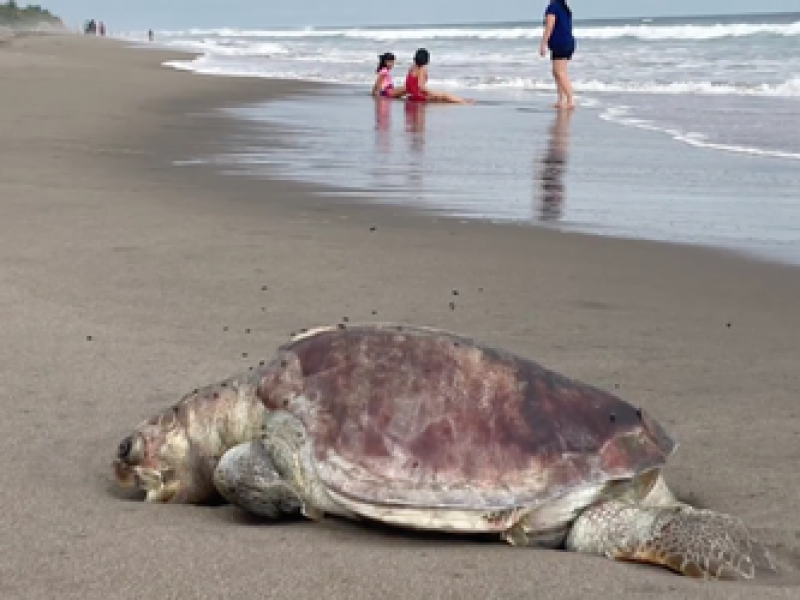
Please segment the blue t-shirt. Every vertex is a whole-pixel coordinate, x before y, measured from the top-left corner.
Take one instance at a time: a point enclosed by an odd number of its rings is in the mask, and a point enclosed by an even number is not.
[[[575,41],[572,30],[572,16],[564,7],[561,3],[554,1],[548,5],[544,15],[554,15],[556,18],[554,28],[548,41],[548,45],[550,49],[567,49],[575,47]]]

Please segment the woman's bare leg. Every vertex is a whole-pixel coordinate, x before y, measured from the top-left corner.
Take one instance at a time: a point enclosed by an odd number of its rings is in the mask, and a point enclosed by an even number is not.
[[[559,95],[559,106],[565,108],[574,108],[574,102],[572,86],[566,71],[568,61],[564,59],[553,60],[553,73],[560,90]]]
[[[406,89],[402,86],[392,88],[389,92],[389,96],[394,99],[400,98],[406,94]]]
[[[552,106],[555,108],[559,108],[563,106],[565,99],[565,95],[558,67],[559,60],[552,60],[551,64],[552,68],[552,73],[554,81],[556,86],[557,96],[557,102]]]
[[[426,95],[430,101],[447,103],[462,104],[473,104],[475,100],[461,98],[452,94],[427,90]]]

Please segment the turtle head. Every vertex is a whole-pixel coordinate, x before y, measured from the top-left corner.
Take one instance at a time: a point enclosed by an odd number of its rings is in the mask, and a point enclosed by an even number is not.
[[[145,500],[153,502],[172,502],[193,495],[193,479],[190,466],[190,444],[184,428],[176,417],[174,409],[170,409],[143,423],[119,442],[113,464],[116,481],[122,488],[135,488],[145,492]]]
[[[213,472],[221,456],[229,449],[239,444],[254,439],[260,430],[264,407],[252,384],[244,379],[232,379],[195,390],[181,399],[178,403],[143,422],[118,443],[113,465],[116,481],[121,487],[138,489],[144,492],[146,501],[203,504],[220,498],[213,482]]]

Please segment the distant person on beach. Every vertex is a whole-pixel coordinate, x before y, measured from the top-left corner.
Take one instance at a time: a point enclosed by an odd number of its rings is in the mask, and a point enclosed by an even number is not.
[[[379,62],[376,70],[377,74],[375,82],[373,86],[372,93],[373,97],[395,98],[399,98],[406,94],[405,88],[401,86],[395,87],[392,80],[391,74],[391,70],[394,66],[396,58],[392,52],[387,52],[378,56]]]
[[[438,92],[431,90],[426,87],[428,77],[427,66],[430,60],[429,52],[423,48],[419,48],[414,57],[414,64],[410,67],[405,80],[405,90],[407,94],[407,100],[411,101],[432,102],[440,102],[462,104],[472,104],[474,101],[465,99],[443,92]]]
[[[148,32],[148,37],[150,42],[152,42],[154,39],[154,33],[152,29],[151,28]]]
[[[576,43],[572,28],[572,12],[566,0],[551,0],[545,12],[544,27],[540,47],[540,55],[545,56],[547,47],[551,52],[552,71],[559,97],[554,107],[571,109],[575,107],[571,83],[567,75],[567,64],[574,54]]]

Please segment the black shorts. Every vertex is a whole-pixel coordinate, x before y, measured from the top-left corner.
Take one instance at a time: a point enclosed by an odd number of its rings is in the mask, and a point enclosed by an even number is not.
[[[560,60],[564,59],[569,60],[571,59],[573,55],[575,50],[575,46],[568,46],[570,47],[551,48],[551,60]]]

